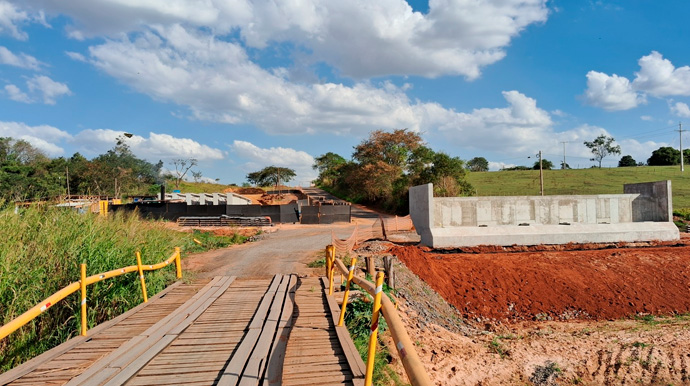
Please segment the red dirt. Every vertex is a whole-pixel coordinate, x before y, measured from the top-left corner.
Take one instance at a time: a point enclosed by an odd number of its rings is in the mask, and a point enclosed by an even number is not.
[[[579,318],[592,319],[615,319],[637,314],[650,314],[659,315],[690,312],[690,246],[606,249],[571,251],[539,251],[504,253],[438,253],[425,248],[396,246],[389,251],[399,259],[467,317],[492,318],[504,320],[542,320]]]

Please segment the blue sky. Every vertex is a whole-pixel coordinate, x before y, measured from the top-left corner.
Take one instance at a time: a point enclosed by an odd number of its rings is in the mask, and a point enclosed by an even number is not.
[[[353,148],[373,130],[405,128],[419,132],[431,147],[466,160],[479,155],[489,159],[492,169],[513,165],[530,165],[539,149],[557,166],[562,159],[565,141],[567,163],[580,168],[594,165],[583,142],[604,133],[615,137],[624,154],[643,162],[660,146],[678,146],[678,123],[690,118],[690,57],[685,20],[690,4],[682,1],[442,0],[428,1],[379,0],[273,2],[242,0],[46,0],[16,1],[0,0],[0,136],[22,137],[52,156],[70,156],[77,151],[90,158],[112,148],[118,135],[127,132],[135,135],[128,141],[135,154],[151,161],[196,158],[204,177],[226,183],[242,183],[247,173],[272,164],[294,168],[299,173],[293,184],[305,184],[315,177],[312,159],[331,150],[349,159]],[[605,166],[615,166],[620,156],[606,157]]]

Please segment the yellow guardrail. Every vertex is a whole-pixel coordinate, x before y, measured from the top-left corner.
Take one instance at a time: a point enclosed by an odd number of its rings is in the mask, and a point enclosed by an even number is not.
[[[350,287],[353,282],[374,297],[372,322],[365,378],[365,386],[372,385],[373,364],[377,338],[379,311],[381,311],[387,323],[397,350],[411,384],[415,386],[431,386],[432,384],[416,352],[402,321],[398,315],[395,306],[387,296],[382,296],[383,273],[379,272],[376,277],[376,284],[354,275],[356,257],[349,270],[342,261],[335,256],[335,248],[332,244],[326,247],[326,265],[329,284],[328,294],[333,295],[333,280],[336,267],[342,274],[346,274],[348,279],[345,292],[338,325],[342,325],[347,305]]]
[[[136,252],[137,265],[130,266],[109,271],[86,277],[86,264],[81,264],[80,270],[81,276],[79,281],[72,283],[53,294],[35,306],[11,321],[0,328],[0,339],[2,339],[28,323],[35,318],[57,303],[73,293],[81,290],[81,335],[86,336],[86,311],[86,287],[104,280],[125,274],[138,271],[141,283],[144,302],[147,302],[146,288],[144,278],[143,271],[149,271],[161,269],[169,265],[174,262],[176,266],[176,276],[179,280],[182,276],[180,253],[180,248],[176,247],[172,255],[167,259],[159,263],[151,265],[145,265],[141,264],[140,252]]]

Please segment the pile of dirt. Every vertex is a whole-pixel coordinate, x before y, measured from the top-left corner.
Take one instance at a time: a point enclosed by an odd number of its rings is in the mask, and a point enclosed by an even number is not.
[[[657,315],[687,313],[690,309],[690,247],[659,247],[569,251],[542,251],[511,253],[440,253],[416,246],[394,246],[390,251],[464,315],[477,319],[521,320],[614,319],[637,314],[652,314]]]

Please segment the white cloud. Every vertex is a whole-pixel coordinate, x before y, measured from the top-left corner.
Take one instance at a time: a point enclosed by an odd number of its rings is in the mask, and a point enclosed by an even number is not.
[[[489,170],[491,171],[495,171],[500,170],[505,168],[509,168],[517,166],[516,164],[511,163],[499,162],[489,161]]]
[[[677,102],[670,107],[672,113],[680,117],[690,117],[690,107],[686,104],[682,102]]]
[[[640,119],[644,121],[652,121],[653,119],[653,117],[648,115],[644,115],[640,116]]]
[[[640,104],[646,102],[644,96],[638,94],[633,88],[630,82],[627,78],[614,75],[610,76],[601,72],[591,71],[587,75],[587,89],[585,93],[586,100],[590,104],[604,109],[608,111],[628,110],[636,107]]]
[[[10,99],[18,102],[27,103],[32,103],[31,98],[25,93],[20,90],[17,86],[12,84],[9,84],[4,87],[5,91]]]
[[[35,103],[41,101],[46,104],[54,105],[58,96],[73,95],[66,84],[54,81],[48,77],[43,75],[36,75],[26,81],[27,89],[26,93],[13,84],[6,85],[4,88],[10,99],[20,102],[27,103]]]
[[[17,55],[11,52],[10,50],[3,46],[0,46],[0,64],[12,65],[12,66],[34,70],[38,70],[42,63],[38,61],[35,57],[22,53]]]
[[[125,139],[126,143],[135,155],[153,162],[160,160],[169,160],[177,158],[187,159],[192,158],[202,161],[210,161],[224,159],[223,151],[199,143],[191,139],[174,137],[170,135],[150,132],[148,138],[136,135]],[[107,129],[86,129],[74,136],[72,140],[81,150],[90,155],[100,154],[112,148],[116,144],[117,138],[126,132]]]
[[[27,12],[19,10],[18,8],[8,1],[0,0],[0,33],[8,34],[14,38],[20,40],[24,40],[28,39],[28,35],[18,27],[19,25],[28,21],[32,18],[27,13]]]
[[[260,148],[250,142],[235,140],[230,147],[233,153],[238,157],[246,161],[242,166],[245,173],[256,171],[268,166],[286,167],[295,170],[297,175],[290,184],[300,184],[305,181],[311,181],[318,177],[312,167],[314,163],[314,158],[306,152],[282,147]]]
[[[31,126],[20,122],[4,122],[0,121],[0,136],[5,137],[11,137],[17,139],[21,139],[25,140],[37,148],[43,151],[50,156],[58,156],[63,155],[64,149],[57,144],[72,137],[69,134],[52,126],[46,125]]]
[[[651,95],[659,97],[681,95],[686,96],[690,96],[690,66],[686,66],[675,68],[673,64],[668,59],[664,59],[660,53],[654,51],[649,55],[643,57],[637,62],[640,66],[640,71],[636,73],[636,77],[632,85],[638,90],[646,92]]]
[[[58,2],[47,0],[35,0],[33,6],[44,7],[52,12],[70,15],[77,21],[68,34],[78,39],[103,34],[113,36],[134,31],[140,31],[151,25],[167,26],[180,24],[195,28],[204,28],[222,36],[238,31],[247,45],[261,49],[272,43],[290,42],[306,49],[300,51],[308,63],[325,62],[337,68],[345,75],[362,78],[394,74],[418,75],[432,77],[444,75],[462,75],[470,79],[478,77],[482,68],[503,58],[510,41],[529,25],[546,21],[548,14],[545,0],[489,0],[485,1],[449,0],[430,1],[428,15],[416,12],[403,0],[383,0],[372,2],[367,0],[337,1],[324,0],[283,2],[236,0],[185,0],[140,2],[120,0],[65,0]]]
[[[88,61],[84,55],[80,53],[68,51],[66,52],[65,52],[67,56],[74,60],[82,62],[86,62]]]
[[[73,95],[66,84],[54,81],[48,77],[43,75],[37,75],[27,81],[27,85],[30,92],[41,96],[41,98],[45,104],[54,105],[56,102],[56,98],[66,95]]]

